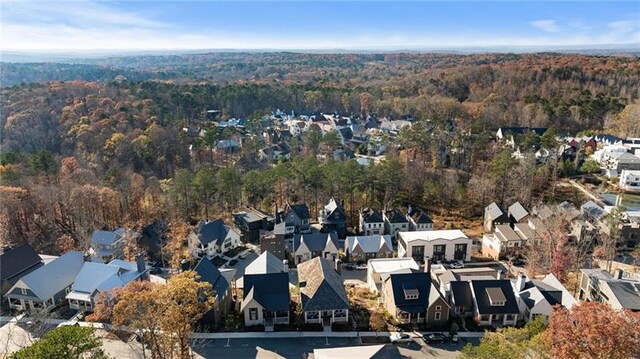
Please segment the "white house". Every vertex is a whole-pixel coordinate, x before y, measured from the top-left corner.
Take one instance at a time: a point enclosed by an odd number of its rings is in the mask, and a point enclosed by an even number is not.
[[[618,182],[619,187],[625,191],[630,192],[640,192],[640,171],[626,170],[622,170],[619,177],[619,184]]]
[[[224,224],[221,218],[214,221],[201,221],[196,231],[191,231],[188,237],[188,246],[194,258],[201,258],[206,256],[210,259],[222,253],[224,253],[240,245],[240,233],[236,230]]]
[[[382,282],[382,278],[385,274],[394,273],[409,273],[419,270],[419,266],[413,258],[381,258],[379,259],[370,259],[367,263],[367,284],[371,292],[374,293],[381,291]]]
[[[460,230],[428,230],[430,231],[398,232],[398,257],[412,257],[418,262],[424,262],[427,258],[435,262],[440,261],[461,260],[468,261],[471,259],[472,241]]]

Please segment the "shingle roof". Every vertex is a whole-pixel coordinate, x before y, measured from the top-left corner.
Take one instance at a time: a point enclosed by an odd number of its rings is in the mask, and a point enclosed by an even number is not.
[[[324,215],[322,221],[324,223],[341,223],[346,221],[346,214],[343,207],[333,198],[331,198],[328,204],[323,208]]]
[[[202,222],[198,231],[198,237],[201,243],[208,244],[212,242],[219,244],[225,239],[229,231],[229,229],[224,223],[222,219],[217,219],[217,220],[206,222]]]
[[[300,288],[302,307],[302,311],[310,311],[336,309],[348,309],[349,303],[346,293],[344,289],[342,277],[335,271],[331,263],[323,258],[317,257],[298,265],[298,274],[300,284],[305,283],[304,287]]]
[[[204,258],[195,266],[194,270],[200,277],[200,281],[205,281],[211,284],[217,299],[222,296],[227,292],[229,287],[229,283],[225,277],[223,276],[218,268],[214,266],[212,262],[206,258]]]
[[[0,256],[0,280],[3,281],[13,277],[32,267],[42,266],[42,261],[40,257],[30,245],[26,244],[7,251]]]
[[[289,275],[285,272],[280,273],[276,273],[249,275],[244,275],[244,294],[241,309],[244,309],[247,303],[252,299],[256,300],[265,310],[272,311],[288,311],[290,302],[289,287]]]
[[[640,310],[640,283],[635,283],[624,281],[611,281],[606,283],[607,284],[618,301],[623,308],[631,310],[636,311]]]
[[[71,285],[82,268],[84,261],[84,257],[83,253],[71,251],[66,253],[48,264],[37,269],[21,278],[19,282],[23,283],[37,295],[40,299],[45,300],[51,298],[54,294]]]
[[[293,205],[287,204],[287,207],[285,207],[285,212],[289,209],[295,213],[301,219],[310,219],[310,215],[308,207],[306,204],[295,204]]]
[[[412,213],[409,213],[409,215],[416,224],[428,224],[433,223],[432,219],[430,218],[426,212],[421,209],[417,208],[412,210]]]
[[[390,223],[408,223],[408,221],[406,217],[396,208],[395,208],[390,209],[385,211],[385,215],[387,219]]]
[[[383,222],[383,219],[381,215],[380,211],[370,208],[366,208],[361,211],[364,223],[379,223]]]
[[[279,259],[273,254],[267,251],[265,251],[259,256],[250,263],[245,269],[244,274],[262,274],[283,272],[284,270],[283,262]]]
[[[366,253],[377,253],[382,247],[386,245],[387,251],[392,252],[393,248],[391,241],[390,235],[372,235],[370,236],[350,236],[346,238],[346,242],[345,246],[351,253],[358,246]]]
[[[451,292],[456,306],[461,306],[469,308],[473,308],[473,298],[470,287],[468,281],[452,281],[450,284]]]
[[[420,272],[408,273],[390,274],[388,279],[391,283],[392,291],[396,307],[402,311],[408,313],[422,313],[427,312],[431,287],[431,278],[428,273]],[[405,295],[405,290],[417,290],[418,294],[418,298],[414,299],[407,299]]]
[[[331,232],[327,233],[320,233],[302,234],[298,234],[294,236],[294,252],[297,251],[301,243],[304,242],[308,249],[312,252],[319,252],[323,251],[326,246],[328,238],[332,241],[337,248],[339,248],[338,236],[336,232]]]
[[[514,202],[508,209],[508,211],[509,215],[515,219],[515,221],[519,221],[529,215],[528,211],[518,202]]]
[[[509,280],[472,280],[471,285],[474,295],[477,309],[480,314],[517,314],[519,311],[511,283]],[[505,299],[505,304],[500,306],[492,306],[490,303],[489,296],[487,292],[487,288],[490,291],[500,291]]]
[[[520,241],[521,239],[519,235],[507,224],[501,224],[495,226],[495,234],[499,236],[503,241]]]

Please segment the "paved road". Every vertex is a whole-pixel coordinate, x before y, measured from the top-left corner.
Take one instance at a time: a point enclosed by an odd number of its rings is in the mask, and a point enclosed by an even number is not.
[[[316,349],[340,347],[361,345],[358,338],[300,338],[278,339],[270,338],[266,339],[233,339],[203,340],[194,342],[194,351],[199,355],[205,358],[286,358],[300,359],[305,358]],[[453,344],[438,344],[432,345],[420,344],[414,343],[394,346],[398,350],[389,358],[456,358],[465,343]],[[477,344],[477,339],[472,340]]]

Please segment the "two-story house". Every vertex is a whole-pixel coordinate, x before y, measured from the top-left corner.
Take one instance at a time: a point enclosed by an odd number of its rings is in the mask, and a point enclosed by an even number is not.
[[[290,238],[290,237],[297,233],[310,233],[310,218],[311,218],[308,206],[305,204],[292,204],[287,203],[282,212],[278,212],[277,207],[276,210],[277,215],[276,222],[278,224],[284,223],[285,230],[283,235]]]
[[[321,211],[318,219],[321,226],[321,232],[336,232],[339,238],[345,238],[347,231],[347,217],[343,205],[339,203],[332,197],[329,202]]]
[[[100,230],[94,231],[91,240],[91,247],[90,252],[93,257],[102,262],[107,262],[113,259],[122,259],[125,244],[126,228],[119,228],[114,231]]]
[[[206,257],[210,259],[216,256],[226,252],[240,245],[240,233],[236,230],[224,224],[221,218],[213,221],[201,221],[196,230],[192,230],[188,237],[188,241],[189,249],[193,257],[200,258]]]
[[[243,297],[240,309],[243,313],[245,326],[252,326],[263,325],[266,331],[273,331],[274,324],[289,324],[290,299],[289,282],[289,274],[285,272],[277,272],[279,273],[256,274],[245,274],[243,278],[244,282],[243,289]]]
[[[613,275],[602,269],[582,269],[580,279],[580,287],[578,300],[595,301],[609,304],[613,308],[619,310],[625,309],[637,312],[640,311],[640,276],[636,273],[625,272],[619,269],[615,271]]]
[[[472,241],[460,230],[428,230],[430,231],[398,232],[398,257],[412,257],[417,263],[424,263],[426,258],[435,262],[456,260],[469,261],[471,258],[471,253]]]
[[[432,220],[425,211],[417,207],[409,206],[406,217],[409,222],[410,226],[410,231],[420,231],[429,230],[433,229],[433,222]]]
[[[474,303],[474,307],[473,311],[476,322],[482,326],[503,326],[516,325],[520,311],[510,280],[495,280],[474,280],[467,282],[469,284]]]
[[[316,257],[320,257],[331,260],[333,262],[339,258],[339,244],[337,232],[332,232],[330,233],[323,233],[301,234],[294,236],[293,243],[293,257],[296,264],[298,264]]]
[[[508,224],[495,225],[493,234],[489,234],[485,233],[483,236],[482,245],[482,253],[494,259],[497,259],[518,254],[522,248],[522,239]]]
[[[215,300],[214,307],[209,313],[206,313],[204,317],[207,322],[212,323],[215,328],[222,324],[228,313],[230,314],[233,295],[232,290],[232,284],[233,278],[236,272],[235,269],[225,269],[221,270],[214,266],[212,262],[206,258],[202,258],[198,264],[194,267],[193,271],[199,275],[198,281],[210,283],[212,287]]]
[[[381,258],[377,259],[370,259],[367,263],[367,285],[370,292],[375,293],[382,291],[383,278],[387,277],[389,273],[411,273],[419,271],[419,266],[413,258]]]
[[[415,324],[424,323],[429,326],[440,327],[445,325],[449,318],[449,305],[441,295],[433,284],[429,273],[421,272],[416,272],[412,273],[391,273],[385,278],[382,288],[382,298],[385,309],[401,324]]]
[[[274,230],[275,218],[253,207],[247,207],[241,211],[234,213],[233,216],[234,223],[241,233],[241,240],[252,243],[257,243],[260,237],[260,231],[269,231]]]
[[[384,234],[384,221],[381,214],[378,210],[371,208],[364,208],[360,210],[359,217],[359,224],[360,232],[366,236]]]
[[[3,296],[20,278],[29,273],[42,266],[43,263],[41,258],[30,245],[24,245],[5,251],[0,257],[0,271],[1,295]]]
[[[385,258],[392,257],[393,253],[393,248],[390,236],[388,235],[371,235],[369,236],[350,236],[346,238],[345,245],[345,249],[347,260],[351,262],[364,262],[374,258]]]
[[[500,208],[495,202],[493,202],[485,208],[484,215],[484,229],[485,233],[492,233],[495,225],[502,224],[509,224],[510,222],[509,218]]]
[[[520,202],[514,202],[508,209],[508,214],[509,218],[512,223],[526,223],[530,217],[529,211],[524,208]]]
[[[65,300],[66,295],[71,291],[71,286],[81,269],[84,263],[84,254],[79,252],[72,251],[66,253],[47,264],[36,269],[19,279],[13,287],[6,294],[10,307],[24,311],[37,310],[51,310],[61,302]]]
[[[325,326],[328,326],[335,322],[348,322],[349,306],[349,301],[344,288],[342,277],[334,270],[335,262],[330,262],[323,258],[317,257],[298,265],[298,274],[299,282],[301,307],[304,314],[305,323],[321,323]]]
[[[516,279],[511,281],[520,311],[521,317],[527,322],[537,315],[551,316],[554,306],[561,306],[567,309],[571,309],[578,302],[553,274],[549,274],[541,279],[530,279],[521,272]]]
[[[400,232],[410,231],[410,225],[405,215],[404,216],[398,208],[393,208],[387,209],[383,212],[383,217],[385,225],[385,233],[391,235],[392,238],[397,239],[399,231]]]

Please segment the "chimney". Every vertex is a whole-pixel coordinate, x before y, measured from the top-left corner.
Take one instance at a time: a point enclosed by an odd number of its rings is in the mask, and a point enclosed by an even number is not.
[[[342,268],[340,259],[338,258],[336,258],[334,262],[334,267],[335,271],[339,274],[341,274],[341,268]]]
[[[288,272],[289,270],[288,260],[286,259],[285,259],[281,262],[283,262],[283,272]]]
[[[520,292],[524,289],[526,281],[526,277],[523,272],[519,272],[516,282],[516,287],[518,291],[519,292]]]
[[[143,253],[139,254],[135,257],[136,261],[137,271],[141,273],[145,272],[146,268],[144,257]]]
[[[413,209],[411,204],[409,204],[407,209],[407,213],[410,217],[413,213]]]
[[[278,205],[276,200],[274,212],[275,224],[280,223],[280,221],[278,211]]]
[[[624,271],[621,269],[616,269],[614,273],[614,279],[619,280],[621,280],[623,277]]]
[[[501,278],[502,280],[502,270],[497,270],[496,273],[496,279],[500,280]]]
[[[431,262],[429,257],[427,255],[424,260],[425,264],[424,265],[424,272],[426,273],[430,273],[431,271]]]

